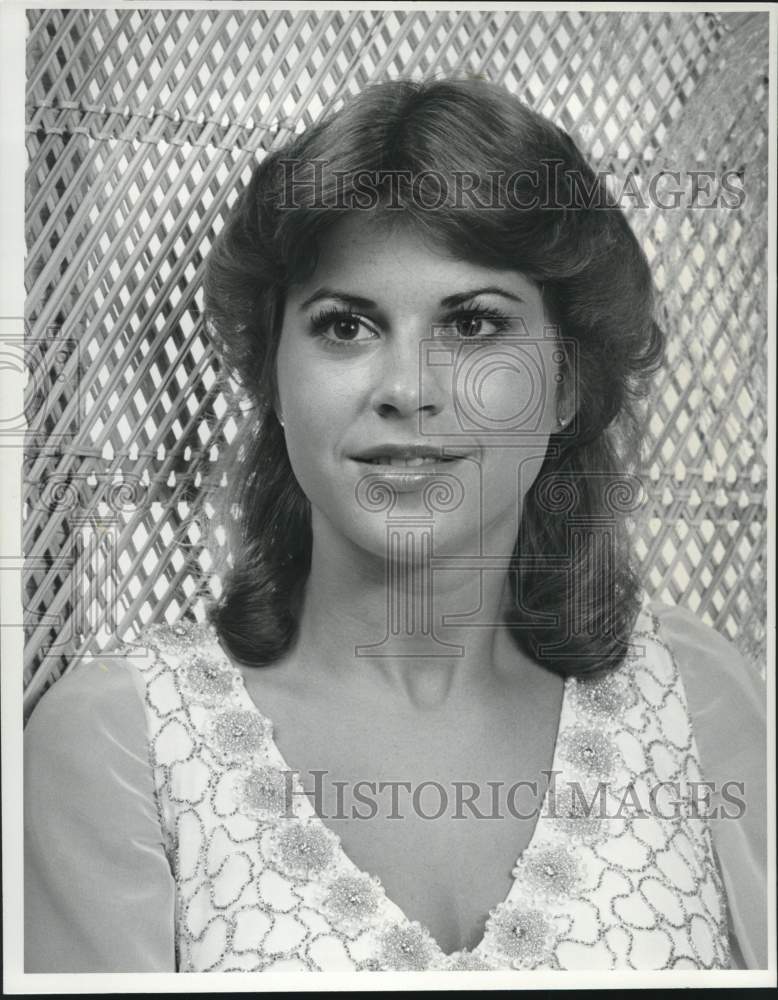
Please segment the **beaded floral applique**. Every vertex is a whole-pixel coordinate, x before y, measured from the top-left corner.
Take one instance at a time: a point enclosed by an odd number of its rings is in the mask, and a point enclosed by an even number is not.
[[[333,919],[341,922],[353,932],[357,932],[378,913],[382,892],[382,888],[378,880],[364,873],[342,872],[325,884],[322,896],[322,907]]]
[[[246,774],[242,776],[238,785],[238,799],[244,812],[261,820],[270,820],[290,815],[290,797],[292,793],[291,783],[287,776],[274,767],[266,765],[256,765],[249,768]]]
[[[149,655],[138,664],[146,686],[146,708],[156,791],[177,885],[180,971],[289,969],[422,970],[727,967],[729,959],[724,896],[705,822],[641,816],[627,806],[652,783],[698,773],[697,757],[676,664],[658,635],[658,623],[642,611],[635,637],[644,655],[629,654],[621,667],[602,678],[567,678],[550,785],[530,843],[515,863],[511,891],[488,913],[479,945],[446,955],[425,927],[407,917],[388,899],[379,879],[358,869],[344,853],[340,839],[317,817],[274,744],[272,724],[252,703],[240,673],[225,656],[211,627],[199,624],[149,627],[130,650],[145,646]]]
[[[491,912],[486,925],[485,943],[499,954],[506,957],[514,968],[533,968],[548,961],[557,935],[551,921],[541,910],[528,907],[522,904],[504,901]]]
[[[415,921],[410,921],[403,923],[391,924],[379,935],[379,967],[388,969],[405,971],[410,970],[420,971],[432,968],[440,958],[441,951],[428,932],[421,924]]]

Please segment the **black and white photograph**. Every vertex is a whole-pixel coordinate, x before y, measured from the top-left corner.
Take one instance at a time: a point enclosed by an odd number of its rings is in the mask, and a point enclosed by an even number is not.
[[[3,5],[3,196],[0,627],[2,650],[5,993],[775,986],[774,506],[776,5],[406,5],[280,7],[270,3],[13,3]]]

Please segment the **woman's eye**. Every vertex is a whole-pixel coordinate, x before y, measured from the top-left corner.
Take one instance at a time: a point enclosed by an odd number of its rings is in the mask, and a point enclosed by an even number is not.
[[[503,332],[509,325],[506,317],[496,313],[468,313],[453,317],[445,323],[442,332],[444,336],[452,336],[463,339],[472,339],[489,337]]]
[[[457,321],[457,325],[459,336],[466,337],[475,337],[483,334],[487,328],[487,321],[479,317],[467,317]]]
[[[367,325],[364,319],[356,314],[326,311],[314,318],[313,324],[314,332],[328,341],[338,343],[345,343],[364,342],[374,339],[376,335],[375,331]]]

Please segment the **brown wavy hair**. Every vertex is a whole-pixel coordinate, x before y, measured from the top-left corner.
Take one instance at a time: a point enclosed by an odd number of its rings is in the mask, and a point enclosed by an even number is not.
[[[604,184],[566,133],[495,84],[469,79],[425,82],[397,81],[370,86],[342,108],[262,159],[233,208],[210,253],[205,278],[205,325],[215,342],[223,372],[237,379],[251,401],[226,465],[224,573],[221,595],[208,612],[228,652],[242,663],[259,665],[280,658],[295,638],[311,551],[310,504],[295,479],[274,409],[276,355],[288,286],[313,272],[322,235],[348,211],[373,210],[414,224],[459,258],[487,266],[519,270],[543,285],[544,300],[567,343],[566,376],[575,379],[577,407],[572,432],[552,434],[543,468],[525,498],[511,575],[514,599],[506,623],[519,647],[541,664],[560,673],[601,671],[620,663],[639,608],[641,587],[632,560],[625,518],[636,505],[636,479],[629,474],[630,462],[638,455],[641,432],[639,401],[663,356],[663,334],[654,319],[653,285],[647,261],[621,210],[612,201]],[[462,195],[462,178],[489,181],[489,198]],[[365,179],[371,178],[379,196],[370,205]],[[403,176],[421,181],[397,184]]]

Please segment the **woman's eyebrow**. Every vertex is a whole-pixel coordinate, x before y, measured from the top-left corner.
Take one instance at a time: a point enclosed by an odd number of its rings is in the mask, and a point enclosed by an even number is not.
[[[520,303],[526,302],[521,297],[497,286],[489,286],[476,289],[470,291],[449,296],[441,300],[440,304],[444,307],[453,307],[467,301],[480,295],[489,294],[496,294]]]
[[[373,300],[350,293],[323,287],[316,291],[300,305],[299,309],[304,310],[317,301],[330,298],[339,300],[350,303],[361,309],[374,309],[378,306]]]
[[[300,310],[306,309],[316,302],[322,299],[335,299],[349,303],[360,309],[377,309],[377,304],[374,300],[345,291],[323,287],[318,289],[300,304]],[[486,286],[445,297],[439,304],[446,308],[455,307],[480,295],[489,294],[496,294],[519,303],[525,303],[524,299],[515,294],[497,286]]]

